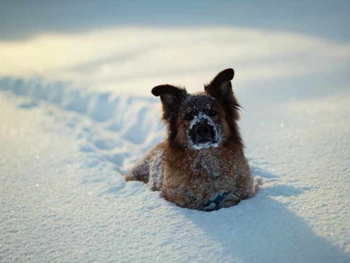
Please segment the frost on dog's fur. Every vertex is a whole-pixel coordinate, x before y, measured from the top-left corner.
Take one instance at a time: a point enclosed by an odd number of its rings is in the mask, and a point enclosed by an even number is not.
[[[167,139],[153,148],[135,166],[126,177],[126,180],[138,180],[148,184],[152,190],[159,190],[164,198],[180,206],[195,209],[209,211],[234,205],[252,196],[256,189],[251,176],[249,167],[243,151],[244,146],[239,131],[237,123],[239,116],[239,105],[233,93],[231,84],[234,74],[233,69],[228,69],[219,73],[205,88],[205,92],[189,95],[185,89],[169,85],[161,85],[153,88],[152,93],[156,96],[160,96],[163,107],[163,120],[167,130]]]

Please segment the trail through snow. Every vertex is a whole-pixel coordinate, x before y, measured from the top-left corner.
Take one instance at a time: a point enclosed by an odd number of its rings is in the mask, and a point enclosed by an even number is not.
[[[102,261],[107,262],[269,262],[350,262],[350,176],[350,93],[337,94],[286,102],[240,101],[244,107],[242,120],[240,124],[246,148],[246,152],[253,174],[261,178],[263,184],[256,197],[242,202],[237,206],[208,213],[180,208],[166,201],[140,182],[124,182],[124,175],[145,152],[163,139],[164,131],[160,121],[160,102],[150,97],[116,97],[112,94],[74,89],[64,83],[41,84],[39,80],[25,81],[1,78],[0,86],[0,262],[49,262],[53,261],[70,262]]]

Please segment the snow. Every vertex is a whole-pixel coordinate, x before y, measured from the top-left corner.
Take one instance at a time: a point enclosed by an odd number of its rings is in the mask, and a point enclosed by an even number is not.
[[[350,92],[337,92],[295,100],[263,100],[258,93],[254,99],[243,89],[236,96],[243,107],[240,125],[252,173],[263,183],[256,196],[233,207],[211,212],[204,212],[181,208],[167,201],[140,182],[124,182],[124,176],[144,153],[163,139],[165,132],[160,121],[160,102],[151,96],[137,97],[119,96],[101,91],[85,91],[60,82],[44,83],[37,79],[28,80],[1,78],[0,83],[0,261],[49,262],[53,261],[148,262],[350,262],[350,256],[350,179],[349,175],[350,163]]]
[[[235,82],[247,88],[254,87],[272,79],[286,79],[315,74],[317,79],[322,80],[330,75],[338,74],[347,67],[347,73],[350,66],[350,43],[321,38],[296,32],[264,30],[258,27],[254,28],[225,26],[160,27],[110,25],[112,26],[92,29],[86,31],[70,33],[44,32],[36,34],[22,41],[0,41],[0,75],[29,79],[35,76],[44,79],[50,83],[57,81],[69,82],[76,86],[113,92],[119,94],[148,95],[151,88],[164,83],[181,84],[191,89],[202,90],[202,84],[211,80],[217,72],[228,67],[234,67],[237,75]],[[336,32],[346,31],[339,27]],[[13,24],[2,23],[8,26]]]

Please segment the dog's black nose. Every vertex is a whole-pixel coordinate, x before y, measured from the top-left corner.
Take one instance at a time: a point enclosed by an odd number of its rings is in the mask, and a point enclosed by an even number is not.
[[[207,137],[205,136],[209,135],[210,131],[208,125],[198,125],[195,127],[195,131],[196,135],[198,135],[200,137]]]
[[[196,124],[190,129],[189,134],[191,141],[195,144],[202,144],[206,143],[215,142],[215,136],[214,127],[205,122],[201,122]]]

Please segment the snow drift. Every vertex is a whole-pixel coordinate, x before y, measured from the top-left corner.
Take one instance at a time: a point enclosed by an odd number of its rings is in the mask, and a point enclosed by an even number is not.
[[[117,97],[110,93],[96,92],[75,89],[64,83],[43,83],[37,79],[23,81],[19,79],[1,78],[0,83],[0,105],[1,112],[0,151],[0,261],[8,262],[17,261],[87,261],[128,262],[132,261],[189,262],[350,262],[350,250],[349,192],[350,142],[350,93],[344,93],[281,102],[241,99],[245,94],[243,90],[237,97],[244,108],[241,126],[252,173],[264,182],[257,196],[234,207],[208,213],[180,208],[166,201],[139,182],[125,183],[123,176],[139,158],[151,147],[162,140],[164,133],[160,120],[160,104],[158,100],[150,97]]]

